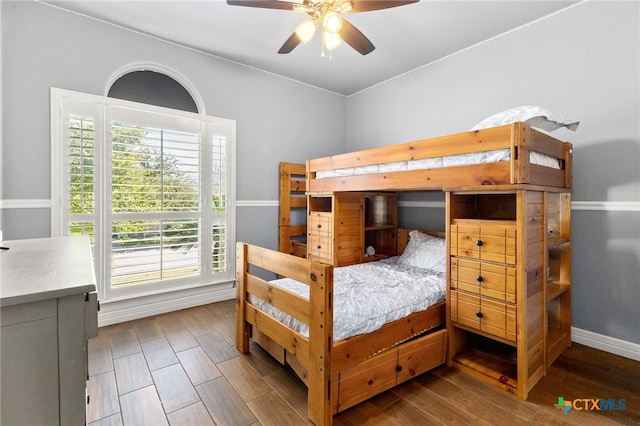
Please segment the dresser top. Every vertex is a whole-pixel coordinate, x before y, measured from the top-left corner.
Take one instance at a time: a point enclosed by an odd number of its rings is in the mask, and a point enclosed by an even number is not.
[[[0,246],[10,248],[0,251],[0,306],[2,307],[89,292],[96,290],[96,282],[89,239],[85,236],[6,241],[0,242]]]

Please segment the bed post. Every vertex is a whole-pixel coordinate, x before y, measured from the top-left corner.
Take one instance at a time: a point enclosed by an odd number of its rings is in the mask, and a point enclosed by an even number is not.
[[[236,331],[236,348],[243,353],[249,353],[249,348],[250,326],[246,321],[245,313],[246,291],[246,280],[247,266],[246,262],[248,253],[248,244],[238,242],[236,246],[236,286],[237,290],[236,309],[237,322]]]
[[[511,144],[512,148],[511,163],[512,167],[510,184],[517,184],[530,183],[530,154],[531,128],[524,123],[519,122],[511,124]]]
[[[310,308],[309,341],[310,345],[309,356],[308,417],[316,426],[330,426],[332,422],[331,389],[331,351],[333,344],[333,270],[331,266],[315,262],[310,262],[309,274],[310,280]]]
[[[310,160],[306,160],[305,163],[305,172],[306,170],[305,177],[305,188],[306,192],[310,192],[310,181],[312,177],[311,175],[310,168]]]
[[[564,175],[565,173],[564,186],[566,188],[572,188],[572,158],[573,148],[572,144],[567,142],[564,145],[565,150],[564,155]]]

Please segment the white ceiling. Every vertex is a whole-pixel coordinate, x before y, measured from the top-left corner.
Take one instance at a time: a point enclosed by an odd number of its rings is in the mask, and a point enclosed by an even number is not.
[[[289,54],[277,54],[278,49],[306,16],[291,11],[231,6],[223,0],[172,0],[168,1],[140,0],[129,1],[115,0],[87,1],[47,0],[43,2],[214,55],[344,95],[352,94],[543,17],[577,2],[568,0],[520,1],[500,0],[494,1],[422,0],[418,3],[377,11],[347,14],[346,18],[366,35],[377,48],[364,57],[345,44],[334,50],[331,58],[322,56],[318,34],[308,45],[300,45]]]

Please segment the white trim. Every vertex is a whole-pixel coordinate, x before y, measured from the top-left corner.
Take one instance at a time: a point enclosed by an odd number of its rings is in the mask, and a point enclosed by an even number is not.
[[[633,343],[612,337],[572,327],[572,341],[587,346],[638,361],[640,361],[640,344]]]
[[[640,212],[640,201],[572,201],[572,210],[579,211],[621,211]],[[51,200],[47,199],[6,199],[0,201],[0,208],[5,209],[52,208]],[[399,201],[399,207],[416,208],[445,208],[445,203],[440,201]],[[278,207],[279,203],[278,200],[238,200],[235,207]]]
[[[236,203],[236,207],[279,207],[279,200],[238,200]]]
[[[599,211],[621,211],[640,212],[640,201],[572,201],[572,210]]]
[[[52,204],[50,199],[5,199],[0,201],[0,209],[16,209],[47,208],[51,208]]]
[[[230,282],[226,284],[194,288],[137,298],[101,303],[100,311],[98,315],[98,321],[99,327],[138,319],[216,302],[233,299],[236,297],[236,290],[233,286],[235,282]]]

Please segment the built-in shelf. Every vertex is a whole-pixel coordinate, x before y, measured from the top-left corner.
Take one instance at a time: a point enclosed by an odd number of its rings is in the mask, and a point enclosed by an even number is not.
[[[570,242],[568,239],[564,238],[550,238],[547,240],[547,244],[548,250],[563,250],[570,247]]]
[[[488,192],[459,190],[447,193],[449,275],[448,291],[449,303],[449,364],[523,399],[527,398],[529,392],[555,359],[570,345],[571,323],[571,268],[570,193],[525,187],[521,189]],[[542,275],[544,286],[539,285]]]
[[[570,284],[568,283],[548,282],[547,289],[547,301],[553,300],[570,289]]]
[[[382,230],[387,229],[392,229],[396,227],[396,225],[394,224],[387,224],[385,225],[365,225],[364,231]]]

